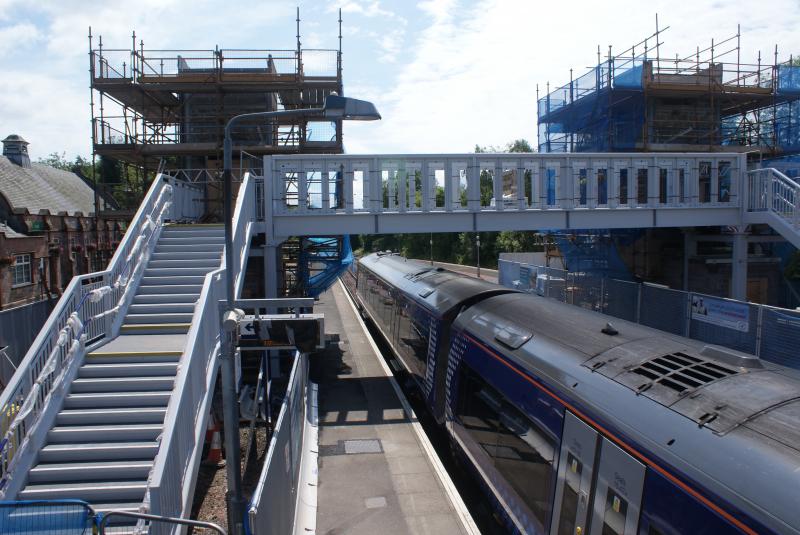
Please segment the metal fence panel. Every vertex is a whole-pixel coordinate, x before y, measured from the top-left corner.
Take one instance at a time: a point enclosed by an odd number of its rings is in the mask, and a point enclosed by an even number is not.
[[[800,340],[800,311],[783,309],[645,284],[604,278],[580,272],[570,272],[545,266],[529,265],[507,260],[500,260],[504,273],[512,273],[509,263],[517,264],[519,271],[519,289],[544,296],[681,336],[742,351],[785,366],[800,369],[800,352],[797,348]],[[707,316],[692,316],[692,296],[704,299],[707,305]],[[514,287],[514,280],[500,278],[505,286]]]
[[[720,345],[748,353],[756,354],[757,348],[758,311],[759,305],[733,301],[739,305],[746,306],[748,310],[748,324],[745,332],[727,326],[715,324],[691,318],[690,322],[689,337],[707,343]],[[723,298],[694,293],[693,295],[699,295],[707,299],[718,300]]]
[[[519,280],[520,276],[521,267],[519,263],[505,260],[499,260],[498,265],[498,283],[507,287],[514,287],[514,281]]]
[[[763,307],[760,356],[766,360],[789,367],[800,369],[800,312],[767,307]]]
[[[569,298],[571,303],[577,306],[593,311],[600,312],[602,308],[602,303],[603,281],[601,277],[585,273],[573,273],[568,277],[569,285]]]
[[[639,322],[644,325],[682,336],[686,336],[686,327],[688,303],[686,292],[644,284],[641,287],[641,298]]]
[[[95,514],[87,503],[77,500],[36,500],[33,501],[0,502],[0,533],[7,534],[17,534],[56,535],[69,534],[82,535],[92,532]]]
[[[637,321],[637,313],[639,289],[638,283],[613,279],[604,279],[603,298],[603,312],[609,315],[633,322]]]
[[[567,294],[567,285],[568,271],[546,267],[543,274],[539,275],[539,279],[543,277],[544,292],[544,296],[556,299],[562,302],[569,302]],[[537,280],[537,290],[539,287],[539,280]]]
[[[249,507],[247,532],[251,535],[277,535],[292,533],[296,506],[305,424],[305,408],[307,373],[307,356],[296,354],[287,392],[271,439],[263,470]]]
[[[39,331],[46,321],[53,307],[49,301],[43,300],[33,303],[1,311],[0,312],[0,347],[8,346],[6,353],[15,366],[20,363]],[[0,377],[4,385],[10,380],[11,375]]]
[[[529,291],[533,288],[535,288],[536,280],[536,271],[535,266],[530,266],[526,264],[520,264],[519,281],[519,289],[525,291]]]

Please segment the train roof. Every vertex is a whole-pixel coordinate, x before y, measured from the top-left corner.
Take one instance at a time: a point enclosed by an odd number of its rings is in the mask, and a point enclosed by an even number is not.
[[[536,377],[548,377],[578,402],[596,409],[603,418],[701,484],[713,490],[779,532],[797,531],[800,521],[796,489],[800,488],[800,373],[765,361],[747,354],[674,335],[527,293],[492,297],[475,304],[458,317],[456,324],[498,349]]]
[[[360,258],[359,263],[389,283],[398,288],[440,316],[453,309],[486,297],[506,293],[512,293],[516,291],[504,287],[415,260],[410,260],[396,254],[386,253],[374,253]]]

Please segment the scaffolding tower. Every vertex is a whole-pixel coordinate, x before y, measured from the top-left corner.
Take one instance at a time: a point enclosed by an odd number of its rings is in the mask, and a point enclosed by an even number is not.
[[[711,40],[710,46],[685,56],[666,57],[662,53],[662,35],[668,28],[659,29],[657,21],[655,33],[619,54],[612,54],[610,46],[604,60],[598,46],[596,66],[576,79],[570,74],[570,82],[551,91],[548,82],[546,94],[540,98],[537,86],[538,116],[538,143],[540,152],[715,151],[756,151],[769,156],[800,152],[800,68],[791,60],[779,64],[776,45],[772,64],[763,64],[760,52],[756,64],[742,64],[740,50],[741,32],[720,41]]]
[[[130,193],[130,205],[136,207],[155,172],[176,169],[175,176],[203,185],[206,219],[219,220],[221,212],[224,127],[233,116],[246,113],[323,107],[326,97],[334,92],[343,95],[342,72],[342,21],[340,9],[338,21],[338,49],[310,49],[302,47],[300,37],[300,17],[298,8],[295,49],[227,49],[216,46],[212,49],[162,50],[145,48],[144,42],[132,32],[130,49],[111,49],[104,46],[102,36],[95,38],[89,30],[90,103],[92,126],[93,161],[101,157],[100,176],[95,179],[101,189],[114,184],[103,173],[112,165],[122,164],[126,176],[136,175],[141,187]],[[260,173],[264,155],[297,153],[338,154],[343,152],[341,120],[297,116],[285,118],[258,118],[239,121],[232,131],[234,180],[238,182],[246,169]],[[292,236],[281,249],[279,278],[285,281],[284,295],[317,295],[352,258],[348,237],[323,238]]]

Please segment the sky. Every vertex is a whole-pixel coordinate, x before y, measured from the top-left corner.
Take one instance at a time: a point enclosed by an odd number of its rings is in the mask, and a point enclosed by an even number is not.
[[[520,137],[536,144],[536,88],[566,84],[573,68],[576,76],[597,63],[597,49],[621,51],[651,35],[658,26],[670,28],[662,34],[661,55],[682,57],[736,33],[740,23],[742,62],[754,62],[760,50],[765,63],[772,63],[776,43],[781,61],[800,52],[800,0],[764,0],[757,2],[626,0],[551,2],[516,0],[459,1],[455,0],[316,0],[229,0],[221,3],[208,0],[0,0],[0,137],[17,132],[31,143],[29,150],[34,159],[56,152],[70,158],[91,155],[90,133],[88,39],[89,26],[96,40],[102,34],[104,48],[129,48],[133,30],[147,49],[209,49],[215,48],[290,49],[295,47],[295,9],[300,8],[302,48],[336,48],[338,44],[338,8],[342,8],[344,94],[374,102],[384,118],[378,123],[346,123],[343,133],[347,153],[470,153],[476,145],[501,146]]]

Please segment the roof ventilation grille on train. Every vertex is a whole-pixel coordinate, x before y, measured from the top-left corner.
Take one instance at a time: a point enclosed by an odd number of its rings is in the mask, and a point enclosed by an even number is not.
[[[650,388],[655,384],[659,384],[677,392],[681,395],[685,395],[694,390],[709,383],[738,374],[738,370],[730,368],[680,352],[676,352],[654,358],[643,363],[631,371],[650,380],[638,386],[638,391],[642,392]]]

